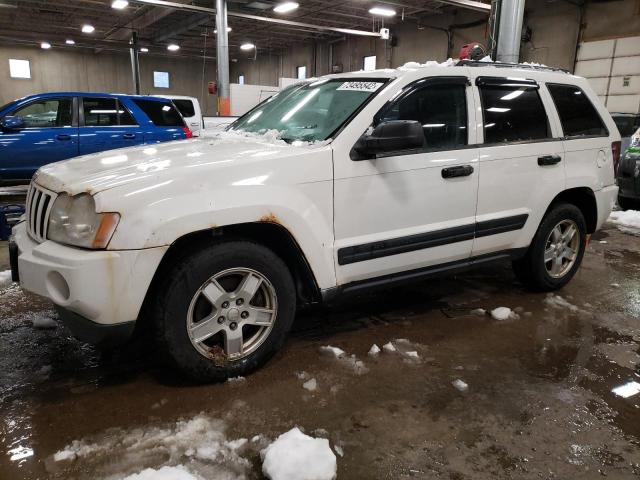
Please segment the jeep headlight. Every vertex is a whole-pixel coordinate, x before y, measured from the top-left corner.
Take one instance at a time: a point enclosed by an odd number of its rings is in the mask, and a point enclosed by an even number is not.
[[[47,237],[51,240],[61,243],[85,248],[98,249],[106,248],[116,228],[120,218],[119,213],[95,213],[95,202],[92,196],[88,194],[83,194],[72,196],[63,193],[57,197],[50,212]]]

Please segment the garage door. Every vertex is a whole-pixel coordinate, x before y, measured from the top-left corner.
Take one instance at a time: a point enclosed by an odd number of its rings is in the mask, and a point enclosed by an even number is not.
[[[580,43],[578,53],[575,74],[588,78],[592,87],[600,97],[611,113],[640,113],[640,36]]]

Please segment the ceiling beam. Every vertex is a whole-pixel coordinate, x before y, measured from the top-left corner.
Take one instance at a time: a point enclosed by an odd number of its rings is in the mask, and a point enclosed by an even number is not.
[[[211,15],[202,14],[194,18],[188,18],[173,24],[171,30],[160,33],[151,38],[153,43],[161,43],[176,36],[197,28],[204,24],[210,19],[212,19]]]
[[[472,0],[433,0],[441,3],[452,6],[469,9],[489,14],[491,10],[491,6],[492,5]]]

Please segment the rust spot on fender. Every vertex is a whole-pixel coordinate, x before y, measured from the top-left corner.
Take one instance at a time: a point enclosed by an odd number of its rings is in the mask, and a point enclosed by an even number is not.
[[[276,216],[272,213],[268,213],[268,214],[262,216],[259,220],[261,222],[274,223],[278,224],[282,224]]]

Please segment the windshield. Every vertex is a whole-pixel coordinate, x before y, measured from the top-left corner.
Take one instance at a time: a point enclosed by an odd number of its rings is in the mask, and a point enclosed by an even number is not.
[[[312,142],[326,140],[348,120],[363,104],[380,90],[387,79],[335,80],[324,80],[295,86],[280,92],[259,105],[239,119],[231,126],[231,130],[238,130],[256,133],[263,133],[269,130],[276,130],[280,132],[280,138],[288,142],[296,140]]]

